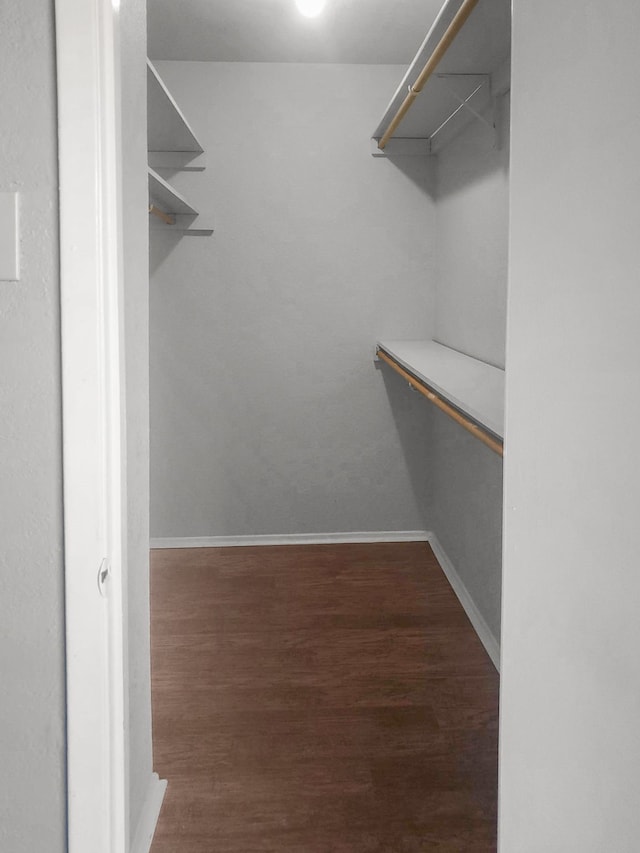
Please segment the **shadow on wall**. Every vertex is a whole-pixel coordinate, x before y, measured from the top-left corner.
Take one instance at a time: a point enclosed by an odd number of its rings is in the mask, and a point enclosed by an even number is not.
[[[433,406],[432,437],[433,441],[432,474],[435,499],[432,513],[434,529],[439,541],[496,640],[500,640],[502,552],[502,458]]]
[[[485,178],[495,173],[502,172],[505,182],[509,178],[509,144],[510,104],[509,93],[497,98],[493,115],[488,109],[483,115],[488,121],[495,120],[495,126],[493,130],[478,120],[468,123],[440,154],[433,157],[437,164],[434,198],[439,199],[455,193],[470,185],[481,182]]]
[[[149,237],[149,273],[152,277],[158,270],[184,237],[181,232],[172,231],[166,233],[151,227]]]
[[[414,184],[418,188],[433,201],[436,197],[436,188],[435,173],[433,159],[427,155],[421,156],[410,156],[394,154],[386,154],[385,158]]]
[[[431,468],[430,449],[432,441],[432,422],[429,411],[430,405],[399,376],[383,363],[379,362],[376,369],[381,370],[391,410],[395,423],[417,507],[421,519],[426,530],[432,530],[433,478]]]

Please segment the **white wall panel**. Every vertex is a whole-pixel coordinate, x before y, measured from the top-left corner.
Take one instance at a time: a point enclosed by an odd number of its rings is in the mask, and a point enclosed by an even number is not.
[[[500,850],[504,853],[636,851],[640,834],[639,786],[640,642],[638,555],[640,551],[638,446],[640,337],[637,330],[640,313],[640,219],[637,141],[640,134],[640,113],[634,108],[630,85],[640,74],[640,6],[632,0],[612,4],[514,0],[510,280],[508,312],[504,584],[502,675]]]
[[[300,533],[427,528],[429,418],[426,407],[393,381],[389,398],[383,372],[373,367],[374,343],[380,337],[429,337],[433,327],[434,209],[430,160],[409,157],[395,163],[370,156],[369,136],[402,71],[399,67],[229,63],[159,63],[162,73],[208,153],[205,173],[178,175],[175,182],[205,215],[214,214],[217,228],[212,238],[175,240],[163,234],[152,240],[152,535],[156,537]]]
[[[509,155],[509,95],[498,98],[496,109],[497,129],[495,133],[479,121],[472,122],[437,158],[437,231],[438,285],[436,299],[436,339],[465,353],[500,367],[505,367],[508,225]]]
[[[3,122],[0,137],[0,192],[20,192],[21,281],[0,283],[0,500],[2,545],[0,549],[0,671],[2,686],[0,705],[0,752],[3,778],[0,799],[0,849],[14,853],[32,853],[36,850],[63,853],[66,849],[65,713],[61,445],[61,415],[55,78],[53,4],[44,0],[26,0],[22,4],[1,0],[0,7],[0,113]]]

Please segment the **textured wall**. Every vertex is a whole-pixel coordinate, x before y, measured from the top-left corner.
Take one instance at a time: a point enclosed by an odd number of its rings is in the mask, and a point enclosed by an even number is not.
[[[505,462],[505,526],[501,722],[501,849],[503,853],[636,852],[640,835],[640,737],[640,619],[638,426],[640,419],[640,336],[637,329],[640,312],[640,223],[638,149],[640,118],[633,91],[640,72],[640,5],[634,0],[622,0],[615,4],[514,0],[510,272],[507,353],[507,456]],[[607,132],[594,134],[594,119]]]
[[[65,852],[64,641],[61,468],[59,307],[54,33],[52,0],[0,1],[0,113],[3,122],[0,137],[0,191],[19,191],[21,208],[21,282],[0,282],[0,489],[2,544],[0,551],[0,671],[3,695],[0,701],[0,759],[3,771],[0,786],[0,848],[8,853]]]
[[[475,120],[437,156],[436,172],[437,200],[437,277],[435,324],[435,336],[438,341],[487,362],[504,367],[507,279],[509,148],[509,95],[500,99],[497,108],[498,128],[497,135]],[[502,460],[440,413],[434,413],[432,454],[433,490],[433,529],[497,641],[500,636],[502,505]]]
[[[432,447],[432,523],[434,532],[496,640],[500,640],[502,521],[502,461],[500,457],[439,411],[433,408]]]
[[[130,834],[134,835],[151,778],[152,768],[149,628],[149,357],[148,330],[148,233],[146,160],[146,8],[144,0],[123,0],[120,7],[121,25],[120,52],[123,84],[122,101],[123,171],[123,231],[125,312],[127,500],[127,577],[128,721],[129,816]]]
[[[472,121],[461,135],[437,156],[437,209],[438,285],[436,297],[436,339],[465,353],[504,368],[505,356],[508,232],[509,126],[509,95],[497,99],[497,136],[479,121]]]
[[[434,218],[429,161],[415,158],[396,163],[370,157],[369,137],[401,75],[400,67],[229,63],[160,63],[161,69],[207,150],[208,170],[176,177],[176,182],[217,225],[214,237],[173,241],[167,236],[152,239],[151,349],[152,405],[152,535],[156,537],[405,529],[426,527],[428,421],[426,409],[372,366],[376,338],[426,337],[432,332],[433,236]]]

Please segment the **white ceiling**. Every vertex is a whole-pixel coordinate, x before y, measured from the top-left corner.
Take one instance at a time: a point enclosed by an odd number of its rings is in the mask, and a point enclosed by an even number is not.
[[[149,56],[153,59],[222,61],[317,62],[382,64],[409,64],[424,38],[444,0],[327,0],[327,7],[320,17],[313,19],[304,18],[297,10],[294,0],[148,0],[148,20]]]

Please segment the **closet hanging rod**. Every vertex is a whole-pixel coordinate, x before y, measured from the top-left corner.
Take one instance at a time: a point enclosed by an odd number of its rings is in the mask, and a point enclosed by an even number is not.
[[[467,418],[428,387],[409,373],[382,349],[377,349],[377,355],[403,378],[404,378],[413,389],[419,392],[437,407],[501,457],[503,456],[503,443],[491,435],[477,424]]]
[[[402,103],[378,143],[378,148],[383,151],[387,143],[410,108],[414,101],[441,60],[477,4],[480,0],[465,0],[449,25],[424,66],[413,85],[409,86],[409,90]]]
[[[162,220],[165,224],[170,225],[174,225],[176,220],[159,208],[150,203],[148,212],[153,215]]]

